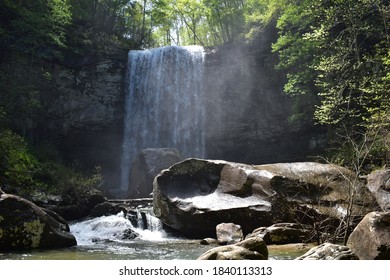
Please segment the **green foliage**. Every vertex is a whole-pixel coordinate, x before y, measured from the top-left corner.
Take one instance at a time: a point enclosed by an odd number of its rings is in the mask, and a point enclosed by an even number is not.
[[[245,1],[241,0],[150,0],[145,2],[149,3],[150,12],[146,12],[150,17],[150,21],[153,27],[153,31],[151,43],[155,46],[175,44],[173,45],[185,45],[196,44],[205,46],[216,45],[224,43],[232,42],[242,37],[245,26],[245,19],[244,15]]]
[[[151,38],[150,34],[153,27],[145,21],[145,10],[143,5],[150,1],[112,0],[36,0],[32,1],[26,0],[15,1],[9,0],[2,0],[0,4],[0,41],[1,47],[19,51],[43,58],[52,59],[63,59],[64,55],[85,56],[91,53],[95,55],[109,53],[118,48],[136,48],[148,45]],[[164,0],[155,0],[159,2]]]
[[[328,22],[324,22],[325,43],[321,47],[322,54],[316,66],[317,73],[317,83],[320,88],[319,94],[322,98],[322,102],[317,109],[315,117],[321,123],[330,123],[337,124],[341,122],[359,123],[365,125],[371,118],[374,111],[383,111],[384,107],[388,108],[389,99],[388,94],[390,87],[382,80],[387,73],[383,61],[383,56],[388,54],[382,50],[389,47],[389,39],[387,33],[387,26],[383,20],[388,21],[381,12],[382,1],[369,1],[361,0],[356,2],[342,1],[327,7]],[[338,20],[336,26],[329,22],[334,19]],[[383,100],[385,106],[381,104]]]
[[[4,111],[3,122],[8,121],[24,119],[24,120],[31,119],[35,113],[41,109],[41,104],[37,88],[25,77],[19,77],[14,71],[7,69],[0,69],[0,105]]]
[[[0,185],[5,186],[3,190],[11,190],[11,192],[19,192],[23,194],[30,192],[34,189],[44,187],[44,183],[37,180],[42,170],[40,164],[34,156],[30,152],[24,139],[8,129],[3,129],[0,134]]]
[[[225,43],[234,41],[242,36],[243,31],[245,27],[245,18],[244,14],[245,6],[245,1],[239,0],[233,0],[229,1],[223,0],[204,0],[203,3],[208,10],[208,14],[207,18],[209,25],[213,30],[219,34],[219,41]]]
[[[0,24],[1,28],[0,35],[3,48],[9,48],[42,57],[50,58],[59,56],[59,50],[65,47],[65,28],[70,22],[71,17],[69,9],[69,5],[67,0],[37,0],[33,1],[25,0],[16,1],[8,0],[4,0],[0,2]]]
[[[145,33],[145,28],[142,21],[142,14],[143,8],[137,1],[123,0],[68,0],[70,4],[70,10],[72,17],[71,23],[67,29],[68,52],[74,55],[85,56],[91,54],[104,54],[109,53],[118,48],[128,48],[143,46],[145,38],[141,33]]]
[[[286,6],[279,11],[277,23],[279,30],[279,38],[273,46],[274,51],[278,53],[280,58],[279,68],[287,72],[288,81],[285,87],[285,92],[295,97],[297,102],[295,115],[309,116],[320,124],[330,125],[338,142],[343,138],[348,138],[341,150],[356,150],[352,144],[358,145],[370,143],[370,154],[365,159],[373,158],[382,159],[382,164],[388,163],[388,156],[389,150],[388,141],[382,141],[388,138],[390,124],[388,116],[390,111],[389,63],[389,39],[388,26],[390,13],[389,2],[380,0],[360,0],[356,1],[346,0],[329,0],[325,1],[301,0]],[[347,160],[353,158],[353,154],[340,153],[341,157]],[[299,106],[304,100],[307,106]],[[306,107],[306,110],[298,111]]]
[[[55,148],[51,149],[49,145],[43,149],[39,149],[39,156],[35,153],[23,138],[4,126],[2,121],[5,115],[4,111],[0,109],[0,148],[0,186],[5,192],[17,194],[29,198],[37,192],[42,192],[48,194],[58,194],[65,196],[70,193],[74,194],[74,197],[67,197],[68,202],[78,198],[80,193],[87,191],[92,188],[100,188],[103,183],[100,167],[96,167],[93,173],[88,175],[77,166],[69,167],[61,163],[60,157]]]
[[[48,180],[52,186],[51,193],[60,195],[63,201],[67,204],[77,204],[84,193],[85,193],[92,189],[100,189],[103,184],[103,179],[100,167],[95,167],[95,170],[91,174],[87,174],[83,171],[77,166],[73,166],[69,167],[63,164],[59,160],[55,161],[47,161],[43,163],[47,182]]]
[[[273,9],[280,14],[277,21],[277,27],[279,30],[279,37],[272,47],[274,52],[278,52],[280,61],[276,69],[282,69],[287,72],[287,82],[284,87],[284,91],[295,98],[295,104],[293,108],[293,116],[290,118],[295,121],[310,120],[313,118],[314,110],[314,106],[317,102],[316,87],[315,80],[316,74],[314,70],[317,61],[318,47],[321,42],[318,40],[311,40],[310,33],[313,30],[314,26],[320,24],[313,20],[313,15],[318,8],[315,1],[303,0],[297,5],[284,3],[285,6],[276,5]]]

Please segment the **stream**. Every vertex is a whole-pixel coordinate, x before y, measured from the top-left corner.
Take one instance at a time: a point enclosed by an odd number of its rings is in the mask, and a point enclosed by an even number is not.
[[[200,245],[200,240],[193,240],[172,236],[163,229],[160,221],[156,218],[150,215],[146,216],[148,225],[146,229],[135,227],[132,224],[122,213],[115,215],[105,216],[70,224],[71,233],[76,237],[78,245],[70,248],[50,250],[35,250],[23,252],[0,253],[0,259],[27,260],[194,260],[208,250],[215,246],[210,245]],[[273,260],[282,259],[293,259],[307,252],[309,248],[303,245],[291,246],[269,246],[269,259]],[[129,230],[139,236],[134,239],[123,239],[123,233]]]

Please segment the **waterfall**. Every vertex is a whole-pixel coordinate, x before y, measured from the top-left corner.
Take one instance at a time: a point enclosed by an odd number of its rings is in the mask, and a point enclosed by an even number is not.
[[[122,162],[121,190],[126,191],[128,187],[129,173],[133,160],[142,149],[151,148],[177,148],[184,157],[205,157],[205,137],[204,133],[205,115],[205,100],[202,87],[204,60],[204,48],[197,46],[181,47],[172,46],[141,51],[130,51],[128,57],[127,80],[127,95],[125,105],[124,136]]]
[[[163,229],[161,221],[148,213],[144,213],[147,223],[143,224],[142,219],[138,221],[138,225],[134,226],[122,211],[116,215],[104,216],[83,221],[75,223],[70,225],[70,231],[76,238],[78,245],[93,245],[97,243],[118,242],[126,242],[123,236],[127,230],[131,230],[138,235],[138,240],[157,241],[166,240],[167,234]],[[141,217],[141,212],[137,212],[137,217]],[[132,240],[128,241],[132,243]]]

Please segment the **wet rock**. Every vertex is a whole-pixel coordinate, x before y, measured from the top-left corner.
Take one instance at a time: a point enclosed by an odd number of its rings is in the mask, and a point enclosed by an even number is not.
[[[69,226],[51,212],[46,213],[43,209],[31,202],[15,195],[2,194],[0,198],[0,250],[7,250],[28,249],[41,248],[60,248],[73,246],[77,244],[75,237],[69,233]]]
[[[264,260],[268,259],[268,251],[266,246],[264,242],[261,238],[254,237],[232,245],[227,245],[214,248],[208,251],[198,258],[198,260]]]
[[[263,227],[256,229],[253,233],[249,234],[247,238],[250,237],[257,236],[263,239],[267,245],[274,244],[282,244],[297,243],[306,242],[310,241],[310,236],[312,231],[310,226],[294,223],[279,223],[273,225],[269,227]]]
[[[202,245],[217,245],[219,244],[217,239],[213,238],[205,238],[201,240],[200,243]]]
[[[133,198],[140,198],[151,197],[153,190],[153,181],[156,176],[164,169],[168,168],[173,165],[183,160],[182,157],[177,149],[165,148],[153,148],[145,149],[141,151],[134,161],[130,173],[129,190],[128,197]]]
[[[133,230],[129,228],[130,229],[125,230],[122,234],[122,239],[129,240],[133,240],[139,237],[139,234],[137,233]]]
[[[360,259],[369,260],[377,259],[386,260],[390,260],[390,212],[374,212],[367,214],[354,230],[349,237],[347,244],[356,254]]]
[[[349,247],[330,243],[324,243],[320,245],[310,249],[307,253],[295,259],[297,260],[357,260],[359,259],[353,251]]]
[[[349,188],[354,187],[356,192],[355,199],[356,204],[352,208],[352,215],[371,212],[375,201],[371,194],[362,182],[351,187],[348,178],[355,176],[352,172],[339,166],[309,162],[261,165],[256,166],[230,162],[213,160],[188,159],[161,172],[154,180],[154,189],[153,206],[155,215],[164,223],[190,237],[201,238],[215,236],[215,226],[221,223],[228,222],[239,224],[245,235],[262,226],[269,226],[280,221],[289,222],[299,221],[304,224],[309,224],[342,218],[348,206],[348,199]]]
[[[242,241],[244,237],[243,234],[242,230],[240,225],[238,225],[231,223],[222,223],[216,226],[216,232],[218,243],[222,245],[231,244],[233,244]]]
[[[102,203],[97,205],[91,210],[90,215],[92,217],[99,217],[104,216],[115,215],[119,213],[119,212],[123,212],[125,216],[126,216],[129,210],[126,206],[121,204],[109,202],[104,202]]]
[[[386,169],[388,170],[379,170],[375,171],[368,175],[367,180],[367,185],[368,189],[372,192],[376,199],[376,200],[383,211],[390,211],[390,169]]]

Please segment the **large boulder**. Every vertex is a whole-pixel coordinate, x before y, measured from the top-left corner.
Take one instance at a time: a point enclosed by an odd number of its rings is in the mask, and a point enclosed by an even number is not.
[[[69,228],[65,221],[50,211],[45,211],[33,203],[18,196],[3,193],[0,197],[0,250],[13,250],[22,249],[45,248],[59,248],[77,245],[75,237],[69,232]]]
[[[311,248],[308,252],[301,256],[295,259],[298,260],[357,260],[359,259],[353,251],[349,247],[330,243],[324,243],[316,247]]]
[[[216,160],[187,159],[160,173],[154,180],[154,214],[167,225],[191,237],[206,237],[215,236],[215,228],[217,224],[229,222],[239,224],[242,228],[245,235],[257,228],[280,222],[289,222],[298,221],[303,224],[317,224],[332,220],[327,218],[332,217],[336,219],[343,218],[348,208],[349,198],[348,194],[353,188],[355,201],[357,206],[353,205],[351,213],[369,213],[373,208],[365,209],[375,204],[374,199],[363,183],[351,186],[349,178],[355,175],[348,170],[335,165],[314,163],[285,163],[255,166]]]
[[[253,237],[237,243],[233,245],[227,245],[214,248],[206,252],[197,259],[199,260],[268,260],[268,251],[267,247],[262,239],[257,237]]]
[[[141,151],[134,161],[132,167],[130,171],[129,182],[129,189],[128,196],[132,198],[139,198],[150,197],[153,190],[153,181],[156,176],[164,169],[168,168],[173,165],[183,160],[182,157],[177,149],[167,148],[152,148],[148,149],[145,149]]]
[[[369,260],[375,259],[390,260],[390,212],[373,212],[368,214],[367,214],[354,230],[349,237],[347,244],[356,254],[360,259]]]
[[[367,180],[367,185],[368,189],[372,192],[376,199],[379,205],[383,211],[390,211],[390,169],[386,169],[388,170],[379,170],[375,171],[368,175]]]

